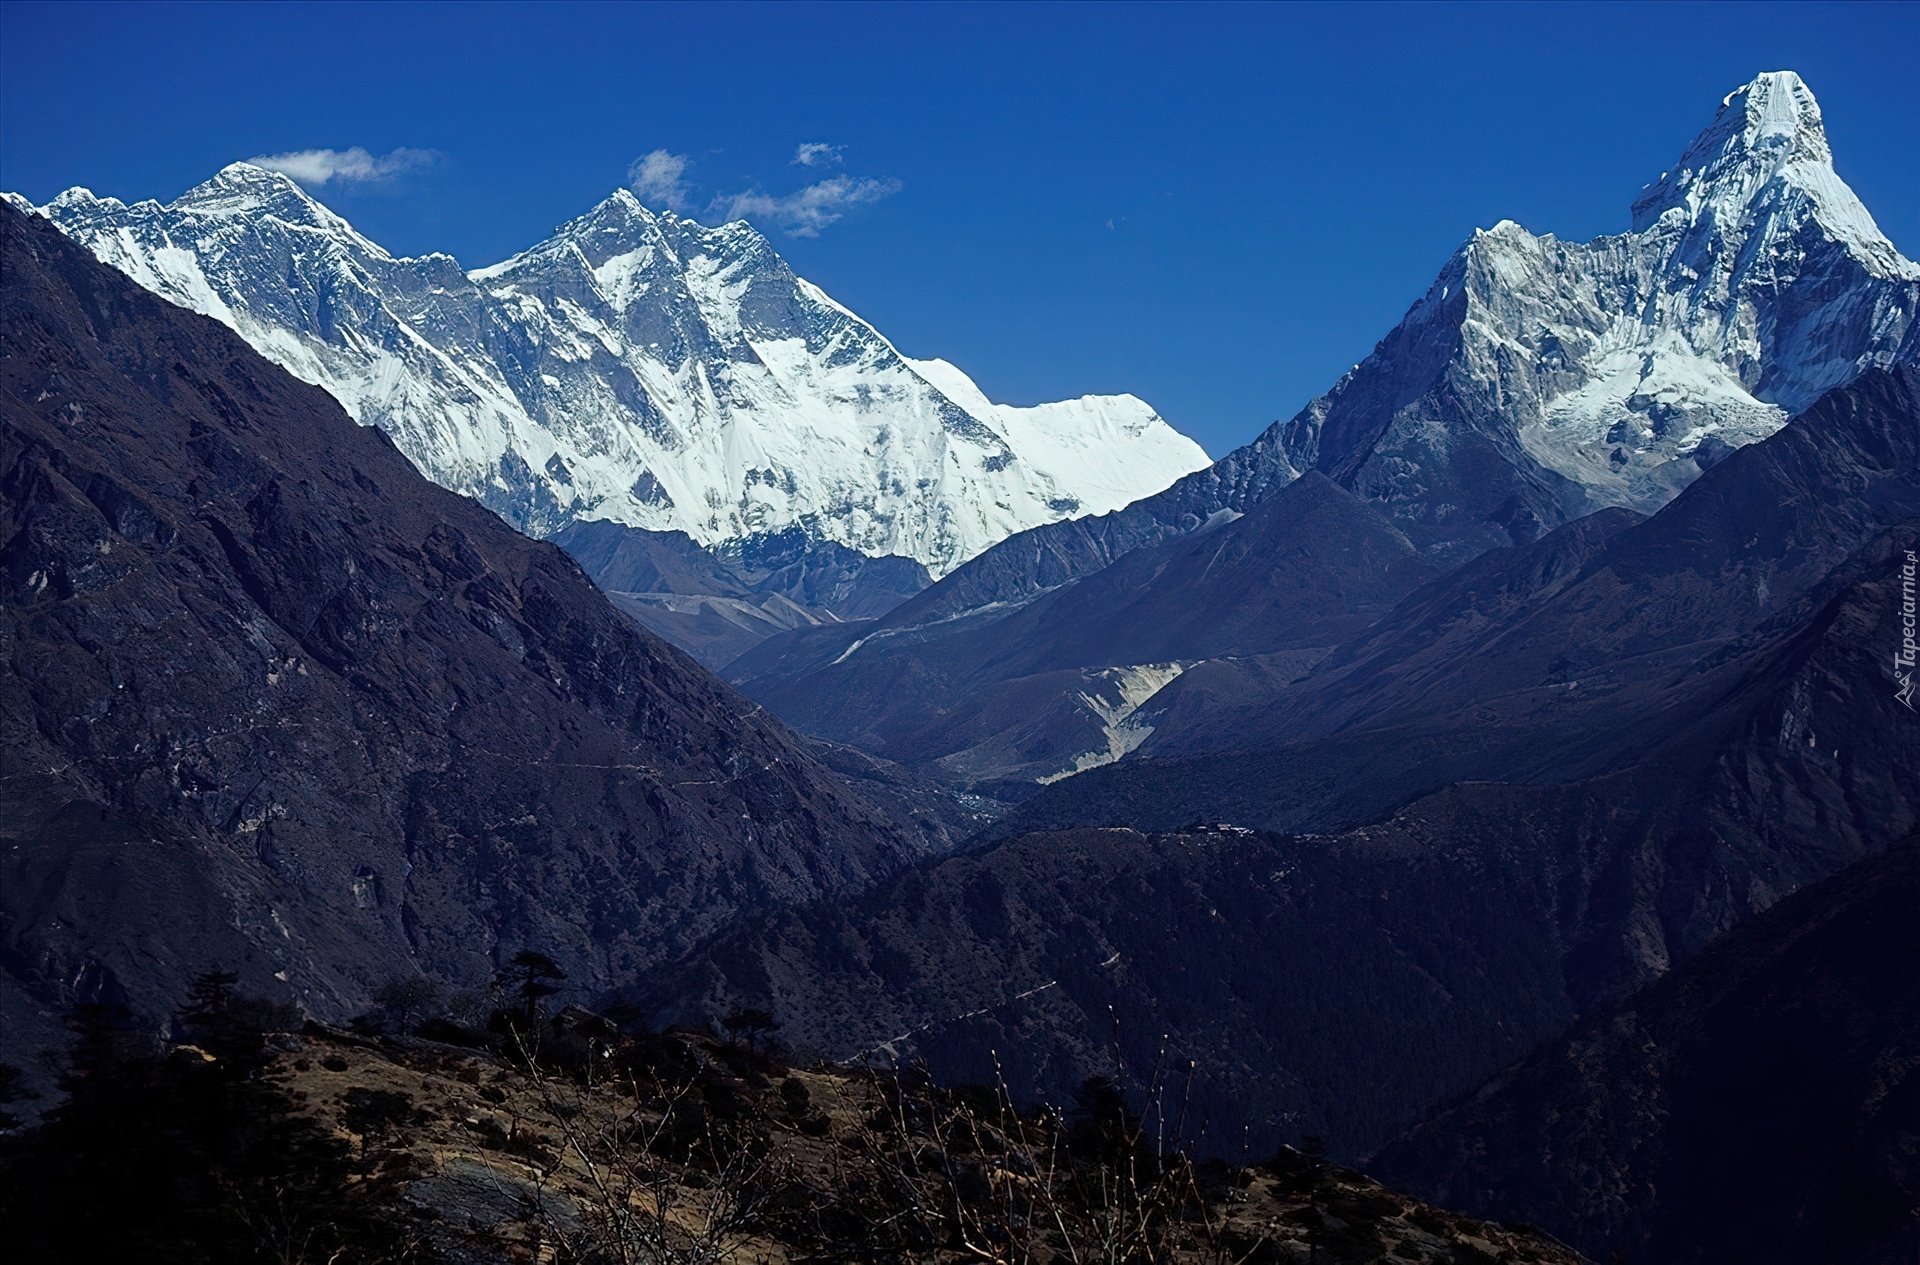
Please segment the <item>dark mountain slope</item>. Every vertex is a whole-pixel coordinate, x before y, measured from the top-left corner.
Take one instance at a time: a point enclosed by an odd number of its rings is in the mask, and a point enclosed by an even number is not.
[[[519,536],[484,508],[427,483],[378,431],[357,427],[328,396],[264,362],[225,328],[147,294],[38,220],[0,207],[5,277],[0,293],[0,574],[6,671],[0,682],[1,960],[12,1014],[119,987],[147,1016],[169,1013],[192,975],[217,964],[239,970],[244,986],[336,1019],[354,1014],[382,981],[423,971],[466,986],[486,983],[502,955],[533,946],[558,957],[581,988],[602,987],[714,931],[745,910],[862,887],[920,849],[817,762],[781,726],[686,658],[619,616],[564,552]]]
[[[1584,1019],[1569,1034],[1390,1144],[1370,1162],[1373,1172],[1493,1216],[1543,1225],[1600,1260],[1617,1250],[1633,1261],[1907,1262],[1920,1250],[1920,925],[1920,836],[1789,897],[1613,1010]]]
[[[548,538],[573,555],[621,611],[717,671],[764,640],[790,630],[882,616],[928,586],[929,576],[924,565],[909,557],[868,557],[834,542],[811,542],[797,529],[755,540],[721,558],[679,531],[653,532],[607,521],[575,520]]]
[[[996,618],[987,611],[926,626],[898,628],[888,620],[813,641],[802,655],[797,637],[748,653],[728,673],[754,698],[827,738],[857,744],[908,765],[933,765],[964,781],[1055,776],[1126,750],[1125,713],[1184,663],[1213,656],[1286,652],[1304,665],[1367,626],[1436,569],[1379,511],[1316,474],[1278,491],[1246,516],[1223,514],[1205,530],[1133,551],[1116,564]]]
[[[1741,636],[1689,638],[1677,622],[1641,653],[1578,676],[1555,668],[1588,653],[1583,635],[1605,644],[1634,609],[1661,610],[1660,593],[1618,595],[1583,628],[1577,618],[1542,616],[1580,583],[1544,583],[1545,604],[1490,627],[1473,617],[1468,584],[1442,619],[1423,593],[1414,604],[1444,636],[1380,637],[1375,682],[1354,671],[1351,698],[1327,690],[1354,720],[1281,747],[1131,761],[1081,775],[1029,802],[1000,830],[1055,828],[1084,821],[1173,826],[1197,817],[1300,830],[1369,820],[1456,782],[1506,780],[1577,789],[1617,770],[1639,779],[1638,800],[1606,810],[1618,833],[1602,845],[1615,871],[1612,894],[1583,897],[1612,907],[1572,974],[1577,994],[1593,998],[1632,984],[1772,899],[1898,837],[1917,820],[1916,729],[1891,680],[1902,559],[1920,536],[1920,520],[1910,519],[1874,534],[1822,580]],[[1779,577],[1760,555],[1727,567],[1733,603],[1698,600],[1686,608],[1712,632],[1736,625],[1756,571]],[[1903,378],[1859,382],[1842,396],[1882,399],[1877,424],[1889,434],[1920,432],[1920,413],[1880,389]],[[1847,487],[1862,488],[1870,466],[1841,478],[1829,497],[1808,491],[1840,536],[1872,527],[1844,506]],[[1838,402],[1794,427],[1846,449]],[[1311,720],[1315,681],[1269,694]],[[1704,548],[1698,571],[1675,562],[1676,587],[1713,574],[1718,543]],[[1786,535],[1829,558],[1833,550],[1801,522]],[[1617,586],[1617,570],[1586,565],[1573,574]],[[1601,559],[1628,538],[1657,528],[1664,515],[1607,541]],[[1736,518],[1728,534],[1744,545],[1764,536]],[[1784,435],[1754,449],[1753,470],[1772,469],[1763,448],[1795,438]],[[1222,706],[1209,723],[1223,729],[1246,710]],[[1898,515],[1906,493],[1898,493],[1879,512]],[[1536,563],[1555,542],[1532,546]]]
[[[1107,1060],[1109,1004],[1120,1009],[1127,1060],[1151,1065],[1164,1033],[1180,1058],[1192,1058],[1216,1128],[1270,1137],[1316,1121],[1350,1154],[1383,1141],[1393,1118],[1415,1119],[1445,1082],[1493,1055],[1551,1037],[1571,1015],[1613,1003],[1785,894],[1879,851],[1920,824],[1920,726],[1899,699],[1889,669],[1898,638],[1902,563],[1920,544],[1920,520],[1882,528],[1752,632],[1708,643],[1636,701],[1622,688],[1614,728],[1583,749],[1577,689],[1508,690],[1457,727],[1349,730],[1291,747],[1123,763],[1068,779],[1032,802],[1015,818],[1178,829],[1184,822],[1367,822],[1281,843],[1247,831],[1208,832],[1218,849],[1157,841],[1150,876],[1141,878],[1128,842],[1098,831],[1024,836],[922,869],[856,901],[784,912],[727,931],[657,985],[689,1013],[743,1001],[774,1006],[794,1037],[843,1058],[884,1043],[963,1079],[991,1072],[990,1050],[1054,1049],[1054,1061],[1016,1068],[1019,1092],[1056,1095]],[[1490,565],[1473,588],[1480,610],[1530,612],[1525,595],[1561,589],[1618,535],[1605,523]],[[1601,772],[1527,783],[1473,781],[1475,767],[1498,757],[1514,768],[1534,764],[1561,723],[1560,752]],[[1244,845],[1248,868],[1219,873],[1217,858]],[[1126,986],[1092,969],[1119,954]],[[1052,981],[1054,987],[1008,1010],[1005,1002]],[[1365,965],[1376,943],[1394,971]],[[1099,797],[1069,801],[1078,786],[1099,787]],[[1361,1068],[1370,1090],[1343,1078]],[[1433,1010],[1413,984],[1432,986]]]
[[[1488,551],[1462,567],[1413,591],[1380,621],[1321,660],[1314,674],[1294,669],[1291,660],[1271,661],[1263,655],[1198,663],[1153,700],[1148,712],[1155,726],[1150,752],[1161,755],[1212,748],[1228,742],[1257,744],[1286,736],[1319,697],[1318,688],[1344,666],[1364,661],[1368,671],[1352,675],[1368,684],[1381,675],[1397,674],[1415,681],[1448,669],[1553,592],[1573,581],[1613,536],[1642,519],[1630,510],[1608,509],[1569,524],[1526,546]]]
[[[1890,669],[1899,634],[1900,569],[1907,550],[1920,548],[1920,520],[1879,533],[1794,606],[1758,630],[1674,667],[1663,688],[1636,696],[1622,688],[1602,730],[1584,731],[1577,690],[1545,686],[1487,700],[1454,725],[1350,730],[1286,747],[1123,762],[1070,779],[1024,805],[994,832],[1063,828],[1079,822],[1139,822],[1143,828],[1172,828],[1197,818],[1289,829],[1327,829],[1384,818],[1414,821],[1450,794],[1482,795],[1488,767],[1542,771],[1519,781],[1548,815],[1584,837],[1574,856],[1590,875],[1558,897],[1570,938],[1569,986],[1584,1005],[1634,986],[1780,895],[1879,849],[1920,823],[1920,726],[1898,699]],[[1543,750],[1595,771],[1579,777],[1550,776]]]
[[[737,543],[722,554],[759,595],[778,595],[809,610],[823,612],[838,620],[876,619],[886,615],[927,588],[932,581],[925,565],[906,556],[869,556],[832,541],[812,541],[797,528]]]
[[[1203,533],[1135,551],[1090,577],[1041,598],[985,634],[1005,647],[982,665],[985,671],[1017,673],[1047,668],[1146,663],[1266,653],[1283,648],[1331,646],[1372,622],[1436,570],[1378,511],[1318,474],[1305,476],[1233,522]]]
[[[1920,517],[1920,371],[1904,368],[1869,374],[1827,395],[1780,433],[1727,457],[1652,519],[1632,525],[1624,510],[1570,525],[1520,550],[1492,552],[1416,593],[1372,630],[1329,655],[1305,680],[1237,666],[1199,670],[1165,690],[1141,716],[1157,729],[1126,768],[1095,771],[1046,791],[1010,829],[1122,820],[1171,825],[1232,810],[1232,819],[1286,829],[1358,820],[1414,795],[1457,780],[1572,781],[1632,765],[1684,721],[1715,710],[1746,657],[1813,619],[1822,577],[1885,530]],[[1237,778],[1207,750],[1261,750],[1248,764],[1277,770],[1264,795],[1251,783],[1216,796]],[[1121,801],[1158,805],[1150,818],[1128,818]],[[1168,799],[1147,787],[1183,787]]]
[[[733,569],[682,531],[652,532],[605,520],[575,520],[546,538],[567,551],[603,590],[640,593],[703,594],[749,600],[754,593]]]
[[[651,994],[664,1017],[695,1017],[744,1002],[773,1008],[789,1045],[838,1058],[927,1059],[937,1078],[988,1083],[1002,1073],[1018,1099],[1069,1103],[1082,1079],[1124,1062],[1136,1102],[1158,1060],[1179,1069],[1174,1092],[1183,1094],[1188,1060],[1197,1061],[1191,1105],[1212,1153],[1260,1153],[1305,1131],[1327,1134],[1337,1153],[1349,1157],[1390,1136],[1431,1102],[1476,1081],[1563,1027],[1571,1014],[1556,968],[1550,853],[1377,842],[1364,837],[1301,839],[1239,830],[1154,835],[1112,828],[1030,836],[916,868],[861,899],[803,906],[743,925],[653,976]]]

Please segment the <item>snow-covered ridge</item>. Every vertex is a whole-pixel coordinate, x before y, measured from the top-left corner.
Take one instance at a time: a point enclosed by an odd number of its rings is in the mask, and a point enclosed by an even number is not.
[[[1012,533],[1047,522],[1116,509],[1208,464],[1204,452],[1134,396],[1094,396],[1026,409],[993,404],[952,364],[907,360],[875,329],[792,272],[766,239],[742,221],[713,228],[649,210],[623,189],[529,251],[467,274],[446,254],[397,259],[279,173],[236,163],[171,203],[124,203],[74,188],[38,210],[105,261],[167,299],[222,321],[288,371],[331,392],[360,423],[380,426],[434,481],[477,498],[526,531],[543,535],[576,518],[608,519],[655,530],[679,529],[714,548],[793,527],[869,554],[913,556],[938,576]]]
[[[1420,393],[1424,385],[1381,386],[1381,376],[1398,372],[1390,359],[1372,358],[1285,428],[1285,455],[1300,469],[1326,459],[1356,469],[1355,490],[1437,520],[1451,508],[1431,505],[1461,474],[1449,466],[1469,429],[1521,473],[1515,500],[1535,499],[1526,520],[1544,527],[1611,505],[1654,511],[1727,450],[1765,438],[1823,393],[1873,368],[1919,358],[1920,267],[1901,256],[1836,172],[1818,104],[1796,73],[1767,72],[1726,96],[1714,120],[1633,204],[1631,231],[1573,244],[1504,221],[1466,241],[1395,335],[1437,322],[1457,324],[1458,343],[1445,369],[1450,405],[1465,415],[1440,429],[1425,402],[1402,410],[1367,437],[1369,452],[1323,451],[1322,420],[1356,384],[1371,398]]]

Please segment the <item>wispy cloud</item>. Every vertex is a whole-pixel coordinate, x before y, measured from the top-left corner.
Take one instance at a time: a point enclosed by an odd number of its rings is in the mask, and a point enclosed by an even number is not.
[[[842,160],[841,156],[844,146],[815,142],[805,142],[797,147],[792,164],[811,167],[839,164]]]
[[[257,156],[248,160],[253,165],[283,173],[304,185],[318,186],[330,183],[366,185],[384,183],[406,172],[430,164],[438,156],[432,150],[401,147],[378,157],[359,145],[343,150],[324,148]]]
[[[665,206],[676,211],[687,211],[692,205],[692,194],[683,177],[690,161],[687,155],[675,155],[664,149],[657,149],[636,160],[628,170],[629,185],[642,201]]]
[[[794,237],[815,237],[824,228],[839,220],[853,207],[878,201],[900,191],[901,181],[891,178],[880,179],[844,176],[833,177],[785,195],[775,196],[754,189],[724,200],[728,218],[748,218],[774,225]]]
[[[706,212],[727,219],[749,218],[764,228],[774,228],[796,237],[813,237],[857,206],[876,202],[902,189],[899,179],[835,175],[787,194],[775,195],[757,187],[733,194],[719,193],[702,203],[687,177],[691,159],[660,148],[636,160],[628,170],[629,185],[643,202],[687,214],[703,207]],[[814,167],[839,161],[839,147],[812,142],[799,145],[793,164]]]

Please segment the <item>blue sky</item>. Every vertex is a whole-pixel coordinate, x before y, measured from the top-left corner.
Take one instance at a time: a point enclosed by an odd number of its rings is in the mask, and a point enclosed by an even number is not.
[[[953,359],[997,399],[1021,404],[1093,392],[1134,391],[1218,456],[1324,389],[1385,334],[1470,230],[1507,218],[1576,240],[1625,228],[1629,203],[1710,119],[1722,95],[1764,69],[1797,69],[1821,100],[1840,170],[1904,253],[1920,254],[1920,5],[881,6],[36,5],[0,5],[0,186],[42,201],[74,183],[125,199],[171,198],[233,159],[320,149],[368,151],[360,180],[330,179],[313,191],[392,251],[448,250],[472,268],[526,248],[627,181],[635,161],[659,150],[646,187],[707,217],[737,209],[759,222],[799,271],[871,321],[910,355]]]

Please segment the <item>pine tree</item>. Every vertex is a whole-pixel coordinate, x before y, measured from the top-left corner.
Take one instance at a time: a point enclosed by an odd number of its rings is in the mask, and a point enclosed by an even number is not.
[[[566,974],[550,956],[531,950],[522,950],[511,959],[509,968],[499,973],[498,984],[518,998],[518,1003],[507,1016],[521,1034],[537,1033],[542,1013],[542,1000],[560,991],[559,981],[566,979]]]

